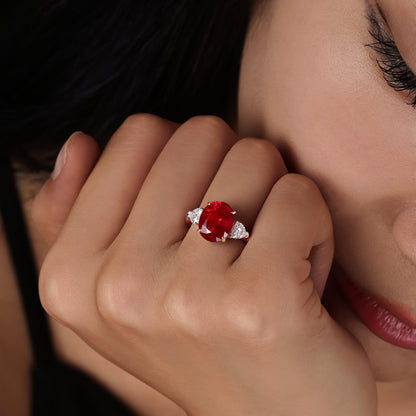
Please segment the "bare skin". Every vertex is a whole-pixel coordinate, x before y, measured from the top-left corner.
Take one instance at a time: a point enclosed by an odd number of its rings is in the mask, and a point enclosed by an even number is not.
[[[414,224],[416,219],[416,195],[414,177],[416,154],[414,139],[416,134],[415,111],[408,103],[414,95],[395,91],[386,82],[375,60],[386,59],[366,45],[375,41],[369,34],[370,25],[366,15],[368,6],[372,7],[381,26],[388,26],[400,52],[410,68],[416,69],[414,41],[416,12],[413,1],[380,0],[378,9],[375,1],[283,1],[266,2],[260,25],[252,25],[244,54],[240,84],[239,125],[241,134],[267,137],[284,153],[292,168],[316,181],[330,209],[335,231],[335,261],[349,277],[371,293],[403,308],[410,317],[415,317],[416,265]],[[334,290],[325,299],[332,315],[355,335],[366,350],[379,386],[380,415],[389,414],[385,409],[394,409],[395,414],[412,415],[416,404],[413,392],[416,386],[416,356],[414,350],[398,347],[380,339],[361,322]]]
[[[261,139],[240,139],[219,118],[195,118],[172,133],[172,123],[143,114],[127,120],[115,135],[86,181],[60,234],[42,266],[40,288],[43,304],[49,313],[72,329],[102,354],[173,400],[189,414],[302,414],[311,407],[318,414],[375,414],[375,386],[365,355],[359,345],[328,316],[320,301],[332,258],[332,228],[328,210],[317,187],[308,178],[298,175],[289,175],[279,153],[273,145]],[[185,212],[212,199],[215,194],[239,207],[240,219],[253,231],[249,243],[231,242],[225,245],[212,245],[158,210]],[[51,196],[65,170],[57,178],[48,182],[35,200],[32,213],[38,224],[49,224],[48,208]],[[84,226],[80,225],[91,204],[103,199],[102,191],[115,197],[95,211],[96,225],[90,217]],[[148,235],[135,240],[145,242],[136,249],[130,242],[137,229]],[[245,205],[238,202],[243,190],[250,194]],[[152,219],[169,223],[159,227],[152,223]],[[280,234],[269,233],[270,228],[280,228]],[[137,179],[128,184],[127,177]],[[109,178],[107,172],[118,172]]]
[[[1,359],[0,363],[1,369],[0,382],[3,387],[0,397],[0,407],[4,413],[16,416],[25,416],[29,414],[30,404],[30,368],[32,360],[27,330],[5,236],[4,230],[0,227],[0,263],[2,267],[0,277],[1,309],[8,312],[1,315],[1,329],[8,335],[0,338]],[[67,166],[60,177],[60,181],[53,192],[46,193],[48,200],[43,201],[49,205],[44,217],[49,219],[47,223],[40,219],[36,226],[31,215],[34,196],[38,194],[43,185],[44,178],[20,178],[19,183],[21,198],[24,202],[24,211],[39,271],[46,254],[56,238],[77,195],[100,154],[98,147],[93,139],[81,133],[76,133],[68,146]],[[170,416],[184,416],[184,412],[180,407],[155,390],[104,358],[89,346],[76,334],[54,319],[49,318],[55,351],[60,359],[88,373],[140,415],[153,416],[162,414]]]
[[[289,1],[268,2],[260,24],[252,26],[245,49],[240,87],[237,129],[241,136],[266,137],[281,151],[293,169],[314,180],[323,194],[334,224],[335,238],[335,261],[368,290],[414,310],[414,241],[410,226],[415,218],[414,164],[415,156],[413,140],[415,133],[414,110],[406,104],[406,97],[387,86],[375,62],[374,54],[363,45],[370,41],[365,13],[366,2],[357,0],[346,2],[322,0],[315,2]],[[358,339],[359,344],[344,334],[343,344],[354,357],[349,357],[348,364],[360,362],[351,377],[364,377],[357,383],[367,394],[360,410],[370,415],[374,404],[373,385],[378,380],[379,402],[378,416],[411,415],[414,409],[415,361],[414,351],[400,348],[381,340],[368,330],[333,292],[326,303],[332,315]],[[75,199],[90,174],[99,155],[93,141],[79,136],[72,148],[81,164],[67,159],[66,168],[54,183],[66,181],[63,187],[46,186],[36,199],[34,212],[30,203],[26,206],[36,220],[31,228],[40,265],[71,209]],[[165,414],[184,413],[179,407],[102,358],[70,331],[53,321],[55,344],[63,357],[105,381],[111,373],[110,387],[136,409],[150,415],[157,414],[158,409],[146,407],[153,402],[165,407]],[[69,249],[61,241],[51,256],[49,272],[45,271],[43,299],[46,307],[55,317],[74,329],[106,356],[171,397],[190,413],[201,414],[204,398],[196,394],[192,403],[157,380],[148,378],[137,364],[116,354],[120,346],[112,345],[102,351],[86,327],[79,324],[74,311],[64,310],[52,273]],[[409,31],[413,22],[412,1],[396,2],[385,0],[379,2],[404,56],[414,67]],[[137,330],[131,323],[128,313],[121,318],[107,305],[113,289],[106,301],[86,302],[77,312],[86,314],[87,304],[100,305],[96,323],[90,323],[104,339],[110,325],[110,331]],[[278,182],[284,173],[284,162],[273,159],[278,172],[271,167],[262,183]],[[260,209],[244,212],[245,196],[241,209],[246,223],[254,224]],[[156,135],[162,141],[177,128],[162,123]],[[117,263],[128,264],[121,250],[111,258]],[[342,335],[333,337],[317,350],[324,352]],[[129,129],[136,139],[143,127],[133,123]],[[71,290],[81,290],[68,272],[67,282]],[[232,142],[224,128],[220,127],[214,134]],[[78,213],[97,202],[84,198]],[[129,244],[137,239],[137,227],[133,234],[124,233]],[[273,148],[267,148],[262,157],[262,169]],[[327,278],[323,272],[314,284],[319,288]],[[124,155],[114,145],[114,160]],[[82,360],[79,353],[87,350],[91,359]],[[112,282],[109,273],[96,281]],[[183,329],[185,315],[175,315]],[[22,354],[29,363],[31,354],[24,348]],[[126,139],[126,147],[131,151],[136,146]],[[62,241],[71,241],[71,233],[67,231]],[[143,400],[136,400],[135,393],[143,391]],[[222,198],[220,186],[212,196]],[[244,158],[253,153],[253,148],[246,148]],[[5,279],[10,287],[11,273],[10,268]],[[325,376],[326,381],[333,381],[330,370]],[[240,307],[239,316],[250,317]],[[117,214],[120,221],[129,211]],[[254,181],[248,184],[254,189],[259,185]],[[47,212],[53,201],[55,212]],[[316,406],[319,415],[327,411]],[[346,361],[337,356],[337,365]],[[99,181],[99,173],[89,182]],[[130,245],[119,244],[127,252]],[[309,368],[315,360],[309,356]],[[354,401],[361,396],[351,393]],[[142,147],[135,158],[141,157]],[[262,305],[267,297],[263,292]],[[321,397],[323,403],[331,404]]]
[[[328,210],[316,186],[305,177],[288,174],[277,148],[262,139],[238,140],[230,128],[217,118],[197,118],[180,127],[152,116],[143,115],[128,119],[115,135],[86,181],[56,241],[57,226],[72,203],[71,198],[61,197],[67,177],[78,176],[81,184],[87,171],[77,175],[70,168],[70,147],[67,151],[66,164],[58,176],[48,181],[34,201],[31,212],[45,240],[54,244],[42,266],[40,288],[43,304],[50,314],[73,330],[102,354],[170,398],[189,414],[302,414],[312,406],[316,414],[375,414],[375,386],[364,354],[359,345],[334,323],[321,305],[320,300],[332,257],[332,228]],[[237,204],[241,185],[252,194],[251,205],[240,208],[240,218],[254,231],[247,246],[235,241],[224,246],[211,246],[183,225],[170,223],[172,245],[166,246],[166,236],[150,224],[149,218],[162,204],[157,200],[173,190],[171,210],[186,211],[186,206],[202,205],[196,201],[202,196],[205,203],[217,194]],[[150,259],[151,250],[139,262],[136,256],[130,266],[126,261],[132,248],[128,234],[109,265],[121,269],[103,273],[96,293],[94,280],[83,274],[98,265],[92,235],[104,256],[110,239],[121,242],[119,226],[124,230],[142,228],[133,223],[141,218],[141,208],[151,236],[138,252],[146,253],[154,242],[167,248],[164,260]],[[108,227],[99,227],[88,219],[90,229],[77,225],[91,203],[102,199],[98,193],[110,191],[118,203],[112,207],[104,204],[102,213],[96,212],[96,220],[102,221],[106,214]],[[273,220],[287,238],[268,233]],[[161,264],[160,277],[149,279],[149,272],[157,264]],[[106,175],[113,163],[122,166],[110,180]],[[178,195],[178,185],[186,180],[193,191],[183,189],[184,195]],[[149,193],[137,211],[138,189],[140,193]],[[69,264],[61,256],[67,259],[85,259],[87,263],[72,261],[69,271],[64,270]],[[130,280],[132,267],[135,275],[141,268],[143,278]],[[54,204],[54,196],[65,203],[61,212]],[[229,182],[234,176],[235,183],[231,188],[236,196],[229,195]],[[71,140],[70,145],[82,140],[90,139],[81,135]],[[291,212],[291,216],[270,215],[276,211]],[[126,176],[137,178],[135,183],[126,184]],[[189,257],[191,247],[199,251],[199,255]],[[167,172],[177,170],[169,176],[174,183],[167,183]],[[200,140],[194,140],[196,130],[200,132]],[[315,255],[308,260],[310,252],[315,246]],[[358,364],[351,372],[350,361]],[[68,247],[81,251],[70,254]],[[211,266],[215,257],[217,265],[213,271]],[[278,253],[280,244],[281,257],[267,252]],[[265,268],[267,258],[274,261]],[[182,151],[187,147],[192,157]],[[184,201],[186,194],[194,201]],[[198,302],[188,302],[197,295]],[[158,248],[153,255],[162,256]],[[299,378],[304,380],[299,391]]]

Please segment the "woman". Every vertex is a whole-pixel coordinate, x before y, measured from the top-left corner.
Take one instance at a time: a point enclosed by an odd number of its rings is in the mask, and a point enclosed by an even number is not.
[[[227,89],[224,112],[218,111],[230,125],[215,117],[197,117],[180,124],[147,113],[129,117],[115,132],[102,154],[93,138],[82,133],[73,134],[61,151],[50,179],[35,186],[25,176],[18,184],[23,197],[36,194],[24,204],[31,239],[40,273],[40,294],[44,308],[56,319],[49,320],[55,349],[60,359],[92,375],[138,414],[245,415],[412,415],[414,410],[416,326],[414,269],[416,260],[413,227],[415,216],[413,121],[415,81],[411,29],[416,17],[411,0],[295,1],[265,0],[254,4],[243,49],[237,96]],[[210,210],[214,201],[228,202],[250,234],[247,242],[227,240],[223,245],[204,240],[182,218],[198,206]],[[9,352],[9,370],[28,391],[27,369],[30,363],[27,335],[18,333],[21,350]],[[182,122],[172,91],[156,81],[148,90],[169,94],[160,109],[140,108]],[[229,39],[231,11],[216,14],[217,31],[237,49],[239,38]],[[196,109],[195,113],[213,113],[214,92],[206,88],[207,106]],[[4,278],[14,296],[12,267],[6,263]],[[178,98],[188,116],[186,93],[191,91],[188,81]],[[211,44],[195,35],[188,47]],[[244,4],[236,21],[243,22],[250,5]],[[19,402],[21,414],[28,409],[28,395]],[[16,307],[12,309],[23,326],[22,312]],[[232,64],[218,72],[232,75]],[[197,57],[192,68],[204,68]],[[7,253],[3,236],[2,261]],[[218,76],[219,86],[228,78]],[[167,115],[170,102],[174,116]]]

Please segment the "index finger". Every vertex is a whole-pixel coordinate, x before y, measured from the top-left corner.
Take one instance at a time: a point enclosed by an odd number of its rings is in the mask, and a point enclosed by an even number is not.
[[[137,114],[128,118],[114,134],[104,150],[94,169],[84,185],[65,224],[60,236],[71,246],[75,246],[86,252],[95,252],[108,247],[121,230],[130,212],[144,181],[154,162],[168,141],[179,125],[175,123],[150,114]]]

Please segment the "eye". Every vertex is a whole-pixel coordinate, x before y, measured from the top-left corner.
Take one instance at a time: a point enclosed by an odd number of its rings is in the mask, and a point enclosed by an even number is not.
[[[410,100],[408,104],[416,108],[416,77],[412,71],[408,66],[402,57],[389,30],[384,27],[380,22],[378,15],[373,7],[368,6],[367,11],[367,18],[370,24],[369,33],[374,41],[364,46],[370,47],[377,53],[378,57],[376,61],[388,85],[398,92],[405,92]]]

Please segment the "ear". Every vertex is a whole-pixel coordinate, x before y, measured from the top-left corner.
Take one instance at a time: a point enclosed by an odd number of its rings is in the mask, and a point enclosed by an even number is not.
[[[100,150],[96,141],[91,137],[81,132],[73,133],[62,148],[57,158],[54,171],[33,200],[31,205],[30,212],[33,223],[47,244],[52,245],[56,240],[73,206],[78,195],[100,156]]]

